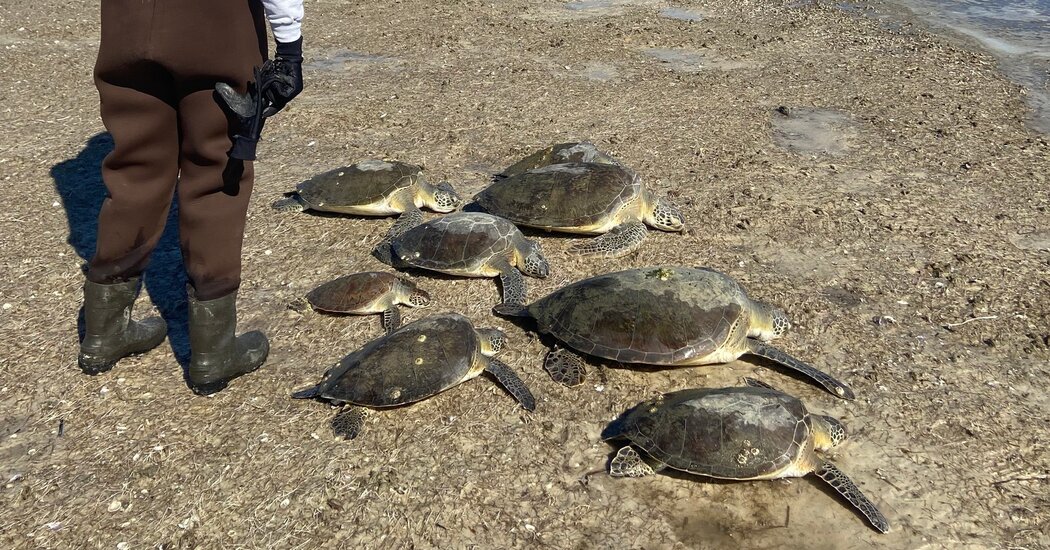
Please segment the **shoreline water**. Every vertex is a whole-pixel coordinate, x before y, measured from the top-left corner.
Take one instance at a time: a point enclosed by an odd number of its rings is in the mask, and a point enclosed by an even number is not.
[[[1050,0],[884,0],[887,4],[897,8],[903,8],[933,31],[951,36],[973,44],[995,57],[1003,74],[1012,81],[1025,87],[1028,110],[1027,121],[1032,128],[1043,133],[1050,133]]]

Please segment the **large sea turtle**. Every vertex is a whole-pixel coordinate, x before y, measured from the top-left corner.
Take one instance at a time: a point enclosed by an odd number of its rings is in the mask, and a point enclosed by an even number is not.
[[[514,224],[504,219],[484,213],[460,212],[432,220],[411,229],[394,239],[380,244],[374,251],[375,257],[397,268],[414,267],[454,275],[472,277],[501,277],[503,304],[523,305],[526,297],[525,281],[521,273],[542,279],[549,274],[549,266],[536,242],[526,239]]]
[[[331,313],[341,313],[359,315],[382,314],[382,326],[388,333],[398,328],[402,322],[397,305],[402,304],[412,307],[426,307],[431,301],[429,294],[408,280],[389,273],[379,272],[363,272],[344,276],[325,283],[315,288],[306,295],[306,299],[314,309]]]
[[[608,154],[598,149],[592,142],[570,142],[556,144],[534,152],[530,154],[493,176],[493,180],[499,180],[514,176],[530,170],[554,164],[573,162],[583,162],[623,166],[620,161]]]
[[[646,188],[635,173],[618,165],[589,163],[562,163],[529,170],[493,183],[473,197],[478,206],[487,212],[508,219],[516,224],[553,231],[599,236],[573,248],[578,254],[611,257],[624,256],[641,245],[648,233],[647,225],[664,231],[681,232],[684,228],[684,219],[678,208],[666,199],[657,197]]]
[[[578,352],[624,363],[678,366],[704,365],[730,362],[745,354],[760,356],[807,376],[838,397],[851,399],[855,396],[849,387],[828,374],[800,361],[767,343],[791,326],[782,310],[751,299],[739,284],[727,276],[711,269],[670,266],[636,269],[604,274],[570,284],[525,307],[498,305],[494,309],[499,314],[534,318],[541,332],[548,333]],[[582,383],[585,370],[582,358],[571,350],[562,348],[548,353],[544,366],[555,380],[567,385]]]
[[[654,473],[654,468],[640,455],[639,450],[660,468],[667,467],[697,475],[734,480],[754,480],[804,476],[812,472],[826,482],[868,519],[872,526],[882,533],[889,532],[889,523],[876,507],[847,476],[832,463],[818,454],[837,445],[846,438],[846,429],[837,419],[809,413],[801,400],[768,387],[690,388],[669,393],[637,405],[608,426],[601,434],[605,441],[624,440],[628,444],[620,448],[610,463],[610,474],[617,477],[638,477]]]
[[[467,317],[452,312],[427,317],[405,325],[391,333],[371,341],[348,355],[326,372],[319,384],[292,394],[294,398],[318,398],[339,405],[354,405],[343,410],[331,421],[335,432],[351,440],[359,434],[366,412],[361,407],[386,408],[409,404],[427,398],[486,372],[490,373],[527,411],[535,410],[535,399],[527,387],[511,368],[493,357],[504,345],[505,335],[497,329],[475,328]]]
[[[428,183],[420,166],[392,160],[369,159],[349,166],[337,168],[315,176],[301,183],[285,198],[275,202],[272,208],[282,211],[296,211],[311,210],[368,216],[387,216],[397,214],[401,216],[390,230],[389,236],[394,236],[422,222],[423,216],[420,207],[426,207],[437,212],[446,213],[455,210],[463,201],[448,182],[442,182],[435,185]]]

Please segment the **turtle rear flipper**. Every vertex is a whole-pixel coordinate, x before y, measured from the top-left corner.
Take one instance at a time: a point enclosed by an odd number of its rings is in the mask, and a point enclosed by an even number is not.
[[[397,267],[401,266],[401,262],[395,257],[392,246],[392,241],[389,239],[385,239],[376,245],[371,254],[375,258],[386,265],[397,268]]]
[[[655,470],[647,464],[637,451],[632,446],[628,445],[621,448],[609,463],[609,474],[613,477],[630,477],[635,478],[654,474]]]
[[[350,406],[339,413],[331,420],[330,424],[334,433],[349,440],[354,439],[360,434],[364,421],[367,418],[368,410],[362,407]]]
[[[316,385],[311,387],[302,389],[291,394],[291,397],[297,399],[310,399],[318,397],[321,393],[321,385]]]
[[[849,386],[826,373],[798,360],[784,352],[774,347],[756,340],[747,339],[748,353],[768,359],[798,372],[812,379],[832,394],[844,399],[851,400],[855,398],[855,394]]]
[[[571,387],[582,384],[586,375],[586,367],[581,357],[575,353],[567,349],[562,348],[553,350],[548,353],[544,361],[544,368],[550,375],[553,380],[566,386]]]
[[[304,211],[308,208],[299,195],[293,192],[293,193],[272,203],[271,207],[275,210],[279,211],[294,212],[299,212]]]
[[[521,405],[525,409],[529,411],[534,411],[536,404],[534,396],[525,384],[509,366],[495,358],[489,358],[489,363],[484,369],[493,375],[502,387],[506,389]]]
[[[493,312],[499,315],[509,317],[531,317],[527,307],[522,304],[509,304],[501,303],[493,307]]]
[[[766,389],[774,391],[781,391],[773,386],[763,381],[753,378],[749,377],[745,377],[744,380],[745,384],[750,387]]]
[[[890,529],[889,522],[878,509],[845,474],[841,471],[831,462],[824,460],[814,473],[827,483],[841,495],[865,517],[875,529],[882,533],[888,533]]]
[[[570,250],[581,255],[614,258],[626,255],[638,248],[646,238],[648,230],[645,224],[640,221],[630,221],[617,226],[608,232],[586,242],[572,247]]]

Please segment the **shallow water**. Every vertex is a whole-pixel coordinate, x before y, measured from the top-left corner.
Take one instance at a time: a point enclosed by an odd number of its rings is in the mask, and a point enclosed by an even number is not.
[[[1050,134],[1050,0],[890,0],[895,3],[906,6],[927,22],[971,38],[998,58],[1003,72],[1012,80],[1028,88],[1027,100],[1032,111],[1030,122],[1034,128]]]

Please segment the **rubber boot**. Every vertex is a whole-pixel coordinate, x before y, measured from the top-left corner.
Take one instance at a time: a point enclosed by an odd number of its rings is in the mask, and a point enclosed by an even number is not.
[[[112,284],[102,284],[86,281],[84,287],[84,308],[85,334],[80,349],[78,363],[83,373],[95,375],[111,370],[119,359],[131,355],[146,352],[158,346],[166,338],[167,328],[165,321],[157,316],[138,321],[131,320],[131,312],[138,292],[139,277],[124,282]]]
[[[191,389],[199,395],[209,395],[225,389],[231,380],[257,370],[266,360],[269,350],[268,340],[262,332],[252,331],[235,337],[236,321],[236,291],[223,297],[207,301],[197,301],[191,288],[189,295],[189,331],[191,358],[187,377]]]

